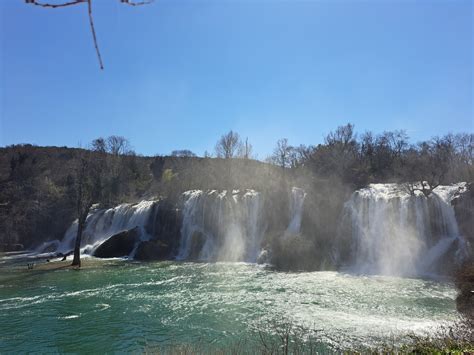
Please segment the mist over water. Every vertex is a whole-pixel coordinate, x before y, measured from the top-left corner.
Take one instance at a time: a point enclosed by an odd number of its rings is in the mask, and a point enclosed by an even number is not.
[[[306,197],[306,192],[302,189],[297,187],[293,187],[291,191],[290,206],[290,223],[286,231],[286,235],[296,235],[300,233],[302,218],[303,213],[304,201]]]
[[[189,258],[205,261],[240,261],[255,262],[260,252],[261,244],[265,227],[261,217],[262,211],[261,194],[252,190],[242,192],[235,190],[231,193],[224,190],[220,192],[213,190],[207,192],[196,190],[184,193],[183,225],[182,223],[180,248],[177,258],[179,260],[185,260]]]
[[[463,190],[465,184],[458,184],[439,187],[427,198],[420,193],[413,196],[409,195],[400,185],[392,184],[373,184],[368,187],[355,192],[346,204],[342,223],[350,225],[350,257],[345,262],[351,270],[361,273],[414,276],[435,273],[442,259],[447,256],[460,262],[465,255],[465,242],[459,231],[451,202],[455,194]],[[338,243],[343,244],[348,235],[339,237]]]

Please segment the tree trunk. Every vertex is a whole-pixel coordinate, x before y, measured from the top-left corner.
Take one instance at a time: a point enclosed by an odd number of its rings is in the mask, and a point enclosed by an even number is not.
[[[78,228],[75,242],[74,255],[73,259],[72,266],[76,266],[80,267],[81,265],[80,255],[80,251],[82,236],[83,231],[86,220],[87,214],[86,212],[84,215],[79,217],[78,224]]]

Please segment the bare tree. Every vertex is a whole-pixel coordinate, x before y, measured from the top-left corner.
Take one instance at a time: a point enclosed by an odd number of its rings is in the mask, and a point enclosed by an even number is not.
[[[103,165],[98,157],[94,157],[92,151],[84,151],[79,160],[76,172],[76,211],[78,219],[78,226],[74,249],[73,266],[81,266],[80,251],[83,231],[86,224],[86,220],[93,203],[98,202],[102,193],[102,174],[104,170]]]
[[[358,154],[358,144],[357,142],[353,124],[349,123],[343,126],[339,126],[334,132],[331,132],[325,137],[326,147],[321,147],[320,152],[326,162],[325,166],[321,164],[320,168],[329,171],[333,172],[338,176],[346,180],[351,178],[353,173],[351,168],[356,162]]]
[[[354,144],[356,139],[356,135],[354,131],[354,125],[349,123],[343,126],[339,126],[334,133],[332,130],[325,138],[325,143],[329,146],[339,146],[343,148],[349,147]]]
[[[408,136],[405,130],[396,130],[392,132],[386,132],[387,137],[389,144],[389,145],[397,158],[401,157],[403,153],[409,146],[408,139],[409,141]]]
[[[232,158],[236,156],[242,144],[240,138],[239,134],[231,130],[226,134],[222,136],[216,144],[215,149],[216,156],[220,158],[224,158],[228,159]]]
[[[92,150],[98,152],[102,153],[106,153],[107,151],[107,144],[105,139],[101,137],[98,138],[93,140],[91,144],[91,146]]]
[[[316,147],[309,145],[310,146],[303,145],[305,144],[300,144],[299,146],[295,148],[297,152],[298,161],[301,163],[302,162],[310,157],[315,148]]]
[[[431,194],[434,189],[442,183],[446,181],[446,177],[448,173],[455,155],[454,147],[449,137],[440,138],[435,136],[431,141],[419,143],[417,147],[413,147],[405,154],[404,163],[405,167],[404,172],[405,188],[410,194],[414,195],[415,191],[420,191],[427,197]]]
[[[246,159],[250,159],[252,158],[253,146],[248,142],[248,138],[246,138],[244,143],[241,144],[239,148],[239,152],[238,154],[241,158]]]
[[[283,168],[291,167],[291,157],[293,149],[288,143],[288,138],[282,138],[277,141],[277,144],[271,157],[270,156],[270,160],[273,164],[278,165]]]
[[[474,133],[459,133],[454,136],[453,139],[456,151],[458,153],[459,159],[463,164],[470,165],[474,164]]]
[[[49,3],[36,0],[25,0],[25,3],[34,5],[46,8],[51,8],[53,9],[58,8],[62,8],[82,4],[84,3],[87,4],[88,10],[89,23],[91,30],[94,45],[98,59],[100,68],[101,70],[104,69],[103,63],[97,40],[92,13],[92,0],[72,0],[67,2],[57,3]],[[120,0],[120,3],[128,5],[135,6],[144,5],[152,3],[155,0],[150,0],[135,2],[132,0]]]
[[[129,141],[124,137],[122,136],[118,136],[112,135],[114,136],[109,136],[106,143],[108,152],[116,156],[120,155],[124,155],[128,153],[131,149]]]

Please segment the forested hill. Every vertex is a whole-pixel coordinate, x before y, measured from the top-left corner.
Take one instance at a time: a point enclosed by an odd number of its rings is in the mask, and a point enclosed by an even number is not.
[[[133,202],[147,198],[167,197],[176,202],[181,192],[191,189],[236,189],[253,188],[261,190],[276,188],[283,174],[281,168],[254,160],[187,157],[144,157],[131,154],[114,154],[74,148],[58,147],[41,147],[29,145],[17,145],[0,149],[0,231],[0,243],[3,249],[18,243],[26,247],[33,246],[42,240],[61,239],[66,229],[77,216],[76,210],[77,188],[77,178],[80,162],[86,153],[88,159],[100,162],[103,193],[100,202],[104,207],[112,206],[125,202]]]
[[[35,240],[47,240],[57,238],[61,238],[66,228],[76,217],[76,173],[78,160],[84,150],[64,147],[39,147],[28,145],[17,145],[0,149],[0,179],[1,183],[0,196],[0,241],[2,245],[20,243],[27,247],[35,244]],[[138,159],[121,173],[120,179],[126,184],[119,184],[124,193],[134,195],[146,179],[147,163],[139,164],[143,159]],[[133,170],[137,170],[136,180],[131,178]],[[137,182],[131,184],[132,179]]]

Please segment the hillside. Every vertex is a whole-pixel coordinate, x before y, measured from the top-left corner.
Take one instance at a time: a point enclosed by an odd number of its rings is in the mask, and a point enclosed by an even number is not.
[[[0,231],[0,244],[3,250],[32,247],[46,240],[60,239],[68,227],[75,218],[76,176],[78,161],[85,152],[93,155],[94,159],[102,159],[106,164],[110,177],[107,184],[108,193],[106,201],[102,201],[102,207],[109,207],[126,202],[132,202],[151,197],[166,197],[173,203],[177,202],[181,193],[191,189],[241,189],[252,188],[260,191],[286,189],[286,184],[294,178],[289,173],[277,167],[254,160],[186,157],[145,157],[133,155],[116,155],[105,153],[92,152],[81,149],[62,147],[41,147],[29,145],[18,145],[0,149],[0,223],[3,227]]]

